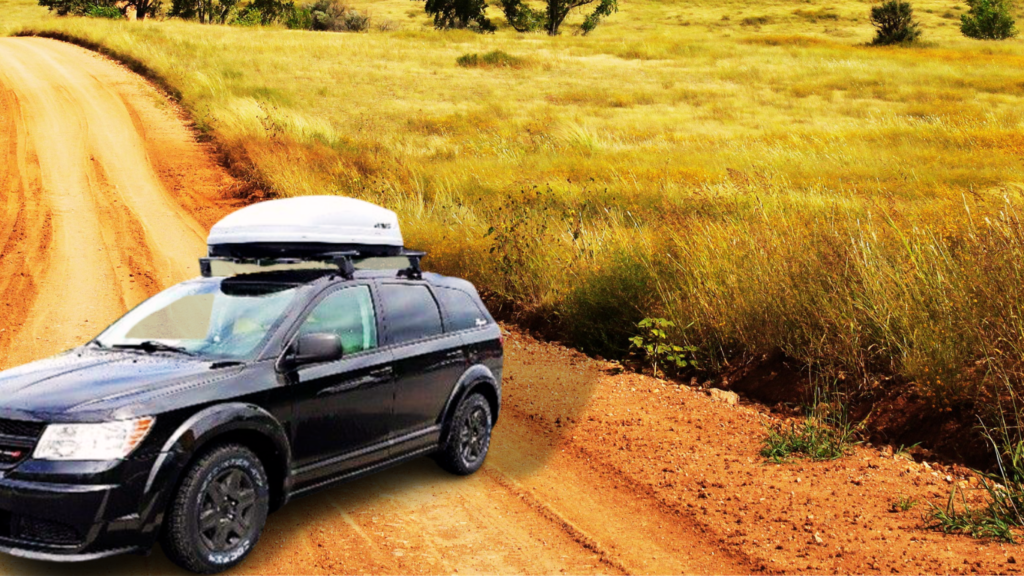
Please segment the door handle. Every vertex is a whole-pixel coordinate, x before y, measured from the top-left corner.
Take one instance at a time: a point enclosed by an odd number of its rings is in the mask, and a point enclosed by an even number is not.
[[[317,392],[317,396],[326,396],[335,394],[365,386],[382,383],[390,380],[393,373],[392,368],[386,368],[375,370],[364,376],[347,380],[336,385],[321,389]]]

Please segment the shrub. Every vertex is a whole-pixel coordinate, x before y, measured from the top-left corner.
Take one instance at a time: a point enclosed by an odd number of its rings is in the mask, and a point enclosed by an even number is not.
[[[318,0],[312,4],[305,6],[309,14],[309,25],[308,29],[318,31],[366,31],[370,25],[370,16],[351,8],[337,0]]]
[[[683,369],[689,366],[696,367],[697,363],[691,358],[697,349],[693,345],[680,346],[671,342],[667,330],[675,327],[674,322],[661,318],[645,318],[636,324],[642,333],[630,338],[631,348],[637,350],[645,362],[650,363],[652,367],[654,377],[658,377],[658,365],[667,366],[673,370]]]
[[[116,19],[120,19],[124,16],[120,9],[113,6],[92,5],[85,11],[85,16],[96,18]]]
[[[250,5],[241,11],[232,22],[234,25],[250,27],[262,25],[263,23],[263,13],[257,8],[252,8]]]
[[[1014,20],[1010,11],[1011,7],[1009,0],[967,0],[969,10],[967,14],[961,15],[961,32],[968,37],[985,40],[1002,40],[1016,36],[1017,32]]]
[[[878,45],[907,44],[917,41],[921,34],[918,23],[914,19],[911,3],[900,0],[887,0],[880,5],[871,8],[870,17],[871,23],[878,30],[871,44]]]
[[[524,66],[525,60],[500,50],[496,50],[480,55],[474,53],[461,56],[456,60],[458,66],[469,68],[471,67],[482,68],[519,68]]]
[[[299,7],[291,6],[283,18],[283,23],[288,29],[308,30],[312,29],[313,23],[311,11],[306,7]]]

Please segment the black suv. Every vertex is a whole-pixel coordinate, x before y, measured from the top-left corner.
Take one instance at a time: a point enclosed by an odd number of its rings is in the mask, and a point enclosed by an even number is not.
[[[268,513],[295,496],[428,453],[453,474],[471,474],[483,464],[501,404],[502,333],[469,282],[412,269],[358,270],[342,258],[340,268],[264,271],[225,277],[203,277],[173,286],[138,306],[86,345],[0,374],[0,551],[41,560],[87,560],[129,551],[146,552],[159,539],[170,558],[186,569],[207,574],[235,566],[255,547]]]

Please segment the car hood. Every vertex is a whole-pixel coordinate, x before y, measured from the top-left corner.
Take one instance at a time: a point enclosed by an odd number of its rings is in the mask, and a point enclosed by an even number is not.
[[[57,415],[66,416],[55,420],[63,420],[101,409],[106,413],[155,393],[169,393],[168,388],[197,384],[217,378],[219,370],[212,370],[210,362],[187,356],[164,353],[147,354],[142,352],[101,350],[80,348],[45,359],[0,372],[0,414],[31,419],[45,419]]]

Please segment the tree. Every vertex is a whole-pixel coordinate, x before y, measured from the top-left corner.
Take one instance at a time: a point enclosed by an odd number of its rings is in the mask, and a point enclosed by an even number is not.
[[[977,39],[988,40],[1001,40],[1014,37],[1017,33],[1014,20],[1010,12],[1010,0],[966,0],[969,7],[968,13],[961,16],[961,32],[966,36]]]
[[[486,0],[426,0],[425,11],[433,16],[435,28],[440,29],[465,28],[475,29],[481,32],[492,32],[496,29],[486,15]]]
[[[604,18],[617,11],[617,0],[546,0],[546,8],[543,12],[530,7],[521,0],[501,0],[503,10],[507,20],[512,27],[518,31],[525,32],[543,29],[551,36],[559,34],[560,28],[568,14],[572,11],[589,5],[596,4],[594,10],[587,15],[580,27],[581,33],[585,35],[590,33]]]
[[[900,0],[888,0],[879,6],[872,7],[870,13],[870,21],[877,30],[872,44],[878,45],[907,44],[915,42],[921,35],[918,24],[913,17],[913,10],[910,3]]]

